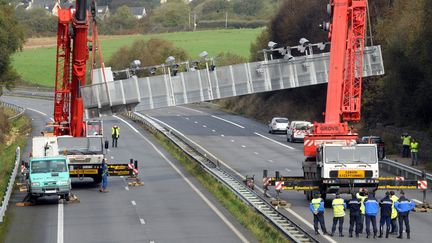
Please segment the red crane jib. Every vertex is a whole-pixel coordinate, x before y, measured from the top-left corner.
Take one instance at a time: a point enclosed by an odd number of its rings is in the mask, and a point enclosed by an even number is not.
[[[86,8],[87,0],[76,0],[76,13],[72,16],[71,9],[58,9],[58,16],[57,52],[56,73],[55,95],[54,110],[54,131],[55,135],[71,135],[75,137],[80,137],[85,135],[84,108],[80,92],[80,87],[86,85],[86,63],[89,57],[87,44],[88,40],[87,36],[89,27],[87,12]],[[69,34],[69,27],[72,23],[73,35]],[[73,38],[73,48],[70,46],[72,42],[71,38]],[[71,52],[72,54],[72,62],[71,59]]]
[[[308,157],[316,157],[316,147],[323,143],[334,143],[349,144],[357,139],[357,134],[351,131],[348,126],[347,122],[352,121],[356,122],[360,121],[361,95],[362,72],[363,62],[367,4],[367,0],[332,0],[331,3],[332,22],[330,28],[329,38],[331,42],[329,72],[325,117],[325,123],[315,123],[313,133],[305,137],[304,148],[304,155]]]

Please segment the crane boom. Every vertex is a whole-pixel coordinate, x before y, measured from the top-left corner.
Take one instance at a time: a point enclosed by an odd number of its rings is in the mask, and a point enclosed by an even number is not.
[[[80,137],[85,135],[84,111],[83,101],[80,92],[80,87],[86,85],[86,63],[89,57],[87,44],[88,40],[87,37],[89,26],[87,11],[87,0],[76,0],[76,10],[73,16],[71,9],[63,9],[59,8],[58,13],[57,53],[55,94],[54,113],[54,135],[71,135],[75,137]],[[72,33],[69,32],[69,27],[72,23]],[[71,43],[73,43],[73,47],[71,50]],[[72,61],[71,58],[71,51],[72,53]]]
[[[330,5],[331,9],[332,21],[330,27],[329,38],[331,42],[329,75],[325,116],[325,123],[319,123],[315,122],[313,134],[305,137],[304,150],[305,156],[314,157],[316,153],[316,149],[320,144],[335,141],[349,143],[357,139],[357,135],[350,130],[346,121],[360,121],[360,116],[361,94],[362,72],[363,63],[367,0],[331,0]]]

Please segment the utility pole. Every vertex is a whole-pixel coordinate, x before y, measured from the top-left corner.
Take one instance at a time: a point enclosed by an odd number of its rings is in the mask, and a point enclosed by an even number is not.
[[[225,29],[227,29],[228,15],[228,11],[226,11],[225,22]]]
[[[193,18],[194,16],[193,23],[194,23],[194,27],[193,31],[196,31],[197,24],[196,21],[196,13],[194,13],[194,14]]]

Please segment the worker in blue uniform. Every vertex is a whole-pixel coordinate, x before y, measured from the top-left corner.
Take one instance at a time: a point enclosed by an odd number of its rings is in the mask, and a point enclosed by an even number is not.
[[[104,158],[102,161],[101,167],[102,183],[101,187],[100,192],[107,192],[108,174],[108,164],[107,166],[106,162]]]
[[[372,222],[373,232],[374,234],[373,237],[376,238],[377,234],[377,232],[376,215],[378,214],[379,206],[379,205],[376,199],[373,194],[374,193],[369,193],[367,198],[364,202],[365,211],[366,223],[366,234],[367,234],[366,238],[369,238],[370,234],[370,225]]]
[[[310,211],[313,213],[314,217],[314,226],[315,232],[317,235],[319,234],[318,229],[318,223],[320,224],[323,234],[327,234],[324,218],[324,202],[319,193],[316,193],[310,204]]]
[[[386,191],[385,196],[379,203],[381,208],[380,225],[380,233],[378,237],[378,238],[382,238],[383,236],[383,229],[384,223],[386,226],[386,233],[385,237],[388,238],[389,232],[390,231],[391,217],[392,212],[393,202],[390,197],[390,193]]]
[[[406,230],[405,230],[407,234],[407,239],[410,239],[410,229],[409,216],[409,212],[414,209],[415,205],[414,202],[411,201],[406,198],[404,192],[402,191],[399,198],[395,203],[395,207],[398,212],[399,228],[399,236],[396,238],[402,239],[403,237],[403,223],[405,223]]]
[[[350,220],[349,233],[349,237],[353,237],[353,231],[355,225],[355,234],[358,239],[359,236],[360,230],[361,210],[360,211],[361,203],[359,199],[358,200],[355,193],[352,194],[352,199],[350,199],[347,203],[347,208],[349,209],[350,213]]]

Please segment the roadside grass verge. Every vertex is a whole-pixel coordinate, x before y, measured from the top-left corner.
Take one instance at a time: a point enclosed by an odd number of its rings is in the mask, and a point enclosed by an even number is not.
[[[195,160],[191,158],[182,150],[173,143],[166,137],[160,133],[154,132],[141,125],[144,128],[151,132],[165,150],[171,154],[175,159],[179,161],[182,166],[201,183],[201,185],[213,195],[238,221],[242,225],[260,242],[289,242],[289,240],[280,232],[276,229],[259,214],[253,209],[248,206],[229,189],[220,183],[205,171]]]
[[[30,122],[28,118],[23,116],[18,119],[12,122],[11,126],[12,128],[8,138],[14,138],[8,143],[4,143],[0,144],[0,204],[2,201],[7,188],[7,183],[8,183],[14,166],[15,158],[15,152],[18,145],[23,149],[26,145],[28,134],[30,134],[31,128]],[[4,223],[0,223],[0,242],[4,242],[8,227],[8,223],[12,219],[8,209],[3,222]]]

